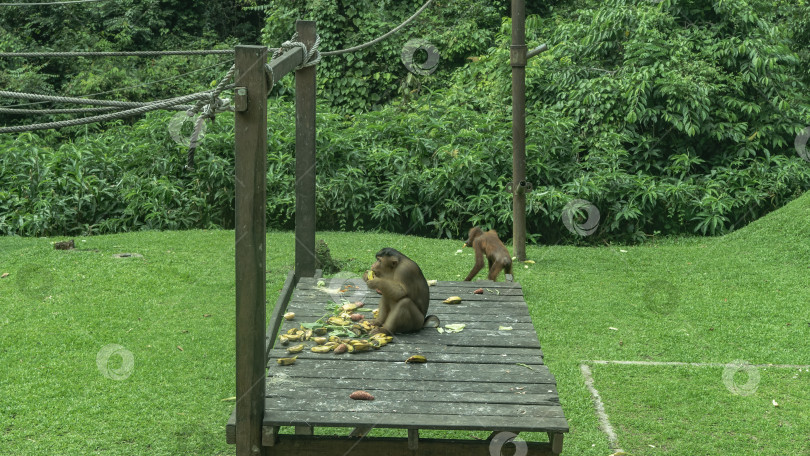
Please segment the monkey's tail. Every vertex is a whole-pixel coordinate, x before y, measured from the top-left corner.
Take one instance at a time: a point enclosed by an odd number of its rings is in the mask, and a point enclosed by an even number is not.
[[[430,315],[425,317],[424,323],[423,327],[430,327],[437,328],[441,326],[441,324],[439,318],[434,315]],[[434,324],[431,326],[428,324],[430,323]]]

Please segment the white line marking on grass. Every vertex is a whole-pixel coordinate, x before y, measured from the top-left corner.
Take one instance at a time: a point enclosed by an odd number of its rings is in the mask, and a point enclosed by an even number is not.
[[[585,379],[585,384],[593,398],[596,411],[600,426],[607,436],[609,441],[610,448],[616,452],[620,450],[617,437],[610,423],[600,396],[594,385],[594,381],[590,367],[584,363],[579,366]]]
[[[680,366],[707,367],[724,368],[731,363],[711,363],[689,362],[669,362],[647,361],[631,361],[609,360],[586,360],[581,362],[587,364],[610,365],[610,364],[623,365],[652,366]],[[810,369],[810,365],[784,364],[751,364],[751,366],[759,368],[781,368],[804,369]]]
[[[615,452],[623,451],[619,446],[617,436],[609,420],[603,403],[600,395],[594,385],[594,380],[592,372],[589,365],[612,365],[666,367],[696,367],[727,368],[735,363],[678,362],[645,361],[599,360],[583,360],[579,366],[585,380],[585,384],[592,396],[598,420],[603,431],[606,435],[608,439],[610,448]],[[810,365],[788,364],[749,364],[747,365],[756,368],[803,369],[810,370]]]

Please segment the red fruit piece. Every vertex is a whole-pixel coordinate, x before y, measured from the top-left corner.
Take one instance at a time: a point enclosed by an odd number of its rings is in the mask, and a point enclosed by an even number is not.
[[[374,400],[374,396],[369,393],[365,391],[360,390],[354,392],[350,394],[350,398],[356,400]]]

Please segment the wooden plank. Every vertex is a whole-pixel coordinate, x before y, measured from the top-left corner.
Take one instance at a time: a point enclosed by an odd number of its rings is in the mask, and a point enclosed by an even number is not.
[[[284,366],[283,371],[286,378],[292,379],[315,375],[331,378],[351,378],[364,379],[369,381],[382,380],[408,380],[417,382],[429,380],[485,382],[497,383],[502,382],[546,383],[555,383],[554,377],[544,365],[533,366],[533,370],[522,366],[493,364],[450,364],[430,363],[420,364],[388,363],[384,369],[369,370],[358,368],[358,364],[346,358],[328,360],[303,362],[290,366]]]
[[[320,360],[332,357],[341,357],[353,362],[367,361],[377,363],[402,362],[411,355],[420,354],[424,356],[432,363],[455,363],[496,364],[515,364],[520,363],[532,366],[543,364],[543,359],[535,353],[528,355],[521,356],[509,354],[481,354],[477,353],[463,354],[442,352],[438,345],[432,345],[424,348],[417,346],[408,346],[404,344],[395,344],[391,343],[379,350],[368,352],[338,355],[332,354],[322,354],[314,353],[307,349],[297,354],[299,362],[307,360]],[[274,359],[292,356],[283,348],[274,348],[268,352],[268,359]],[[453,348],[463,348],[477,351],[478,347],[459,347],[449,346]],[[483,347],[482,348],[492,349],[495,347]],[[512,348],[506,349],[501,348],[501,350],[512,350]]]
[[[441,391],[423,389],[418,395],[418,402],[448,402],[456,404],[475,404],[484,402],[488,404],[542,405],[551,406],[560,406],[557,392],[541,394],[517,394],[526,392],[525,386],[521,391],[505,392],[488,392],[484,395],[477,392],[462,392],[450,390],[453,385],[449,384]],[[285,389],[279,388],[279,391],[269,392],[267,397],[275,400],[304,401],[314,402],[340,400],[347,398],[357,387],[350,387],[339,388],[332,385],[328,385],[318,388],[291,388]],[[372,388],[363,389],[375,396],[380,395],[384,396],[398,394],[404,397],[409,397],[414,390],[392,390],[376,385]],[[279,402],[271,402],[265,401],[265,408],[269,409]]]
[[[235,267],[236,303],[236,410],[235,433],[236,455],[241,456],[257,456],[256,448],[262,448],[262,419],[264,411],[266,347],[265,319],[266,315],[265,259],[266,225],[266,95],[267,91],[264,67],[267,50],[265,46],[237,46],[235,50],[236,85],[246,89],[248,100],[246,111],[235,112]]]
[[[296,150],[295,169],[296,173],[295,190],[296,199],[295,210],[295,269],[298,276],[305,277],[314,276],[316,266],[315,247],[316,209],[315,205],[316,189],[316,72],[315,65],[298,69],[295,74],[296,98],[295,102],[296,120]],[[296,25],[297,38],[310,49],[316,41],[316,22],[297,20]]]
[[[445,308],[430,308],[428,314],[437,316],[443,325],[450,323],[481,324],[481,329],[496,329],[502,326],[511,326],[515,329],[527,329],[535,327],[529,314],[489,313],[481,313],[449,311]],[[283,331],[295,326],[296,327],[303,323],[314,323],[325,315],[332,315],[321,308],[301,308],[299,303],[289,303],[287,310],[296,313],[296,319],[284,323]],[[366,319],[372,319],[371,312],[362,312]],[[435,328],[426,328],[422,331],[435,331]],[[368,308],[375,309],[376,305]]]
[[[268,416],[264,423],[272,423],[282,414],[289,412],[297,412],[306,413],[315,410],[320,414],[328,415],[378,413],[383,411],[399,415],[410,415],[413,422],[419,425],[431,421],[433,416],[445,416],[450,415],[461,418],[466,417],[492,416],[515,420],[512,424],[516,429],[520,429],[520,421],[526,418],[538,419],[542,422],[543,418],[560,418],[564,416],[560,404],[495,404],[411,401],[405,398],[389,401],[377,399],[373,401],[352,401],[346,394],[345,399],[354,403],[346,404],[335,398],[325,401],[294,401],[276,398],[267,398],[267,409]],[[377,424],[387,423],[387,417]],[[275,423],[283,425],[283,421]],[[346,426],[345,422],[339,426]],[[335,426],[334,421],[329,422]],[[321,422],[317,425],[325,425]]]
[[[375,395],[375,401],[356,401],[349,399],[348,394],[341,396],[314,396],[307,400],[294,400],[276,397],[266,398],[266,408],[271,422],[279,412],[316,410],[320,413],[358,413],[383,411],[399,414],[408,414],[425,418],[434,415],[475,416],[483,415],[525,419],[532,417],[562,417],[563,413],[560,404],[544,404],[512,403],[506,404],[478,402],[461,403],[444,401],[438,402],[420,401],[418,393],[407,396],[400,393],[387,393],[382,391]],[[421,424],[422,420],[415,423]]]
[[[288,50],[281,55],[273,59],[268,63],[266,65],[267,70],[272,74],[272,81],[267,89],[269,90],[280,80],[289,73],[295,70],[296,67],[302,63],[305,56],[302,48],[296,46],[295,48]]]
[[[270,355],[269,351],[274,339],[276,338],[280,325],[284,322],[283,315],[287,308],[291,296],[297,282],[297,277],[294,271],[289,271],[281,291],[275,305],[272,315],[268,324],[268,330],[266,338],[266,348],[268,359]]]
[[[308,425],[330,427],[350,427],[371,426],[378,428],[461,430],[473,430],[490,431],[494,429],[515,429],[525,432],[545,432],[564,433],[570,430],[560,407],[559,412],[551,413],[558,416],[532,416],[528,414],[518,417],[480,415],[462,416],[453,414],[435,415],[416,415],[375,411],[351,412],[325,412],[314,410],[297,411],[283,410],[274,410],[272,417],[265,418],[265,425],[276,425],[285,426]]]
[[[476,395],[492,395],[493,399],[504,403],[504,397],[511,394],[539,397],[545,394],[558,396],[556,384],[549,383],[502,382],[498,383],[468,382],[419,381],[420,390],[447,394],[454,393],[462,395],[469,393]],[[370,391],[394,391],[413,392],[415,386],[412,381],[404,380],[377,380],[367,382],[349,378],[301,377],[293,379],[285,376],[270,377],[267,382],[273,385],[272,391],[274,395],[311,389],[349,389],[353,391],[360,389]]]
[[[415,451],[408,449],[408,438],[383,438],[328,436],[307,436],[281,435],[278,442],[274,448],[279,454],[286,454],[300,456],[321,456],[331,454],[357,456],[413,456]],[[496,447],[491,448],[491,441],[439,439],[420,439],[417,454],[421,456],[444,456],[454,454],[460,454],[474,456],[497,456],[515,454],[515,445],[505,445],[501,448]],[[526,442],[526,452],[524,456],[553,456],[549,443],[545,442]]]

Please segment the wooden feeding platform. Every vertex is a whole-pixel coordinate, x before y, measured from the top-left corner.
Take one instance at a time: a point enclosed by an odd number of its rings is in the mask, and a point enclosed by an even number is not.
[[[473,282],[440,282],[432,287],[429,313],[438,316],[442,325],[464,324],[462,331],[440,333],[434,328],[425,328],[416,333],[396,335],[391,343],[379,349],[360,353],[318,354],[308,350],[314,343],[310,341],[293,366],[279,366],[276,359],[291,356],[276,336],[302,324],[314,322],[328,313],[327,304],[345,299],[350,302],[363,301],[366,307],[376,308],[380,296],[359,280],[341,283],[342,279],[297,278],[290,272],[268,328],[268,355],[265,403],[262,425],[262,442],[270,454],[322,455],[327,454],[367,455],[500,454],[500,447],[505,447],[504,454],[552,455],[561,453],[563,436],[569,429],[559,400],[555,379],[543,361],[543,354],[519,283],[483,281]],[[419,439],[419,429],[491,431],[490,439]],[[525,442],[526,454],[521,449],[522,441],[507,443],[520,432],[543,432],[549,435],[549,442]],[[408,438],[362,437],[372,428],[408,429]],[[349,428],[344,435],[312,435],[316,427]],[[374,401],[352,400],[349,395],[359,389],[374,395]],[[227,424],[227,441],[235,443],[235,413]],[[404,363],[411,355],[423,355],[427,363]],[[460,304],[444,304],[443,299],[457,295],[463,299]],[[295,434],[280,434],[280,426],[294,426]],[[295,312],[295,319],[287,321],[280,316],[285,312]],[[473,294],[477,288],[483,288],[483,294]]]

